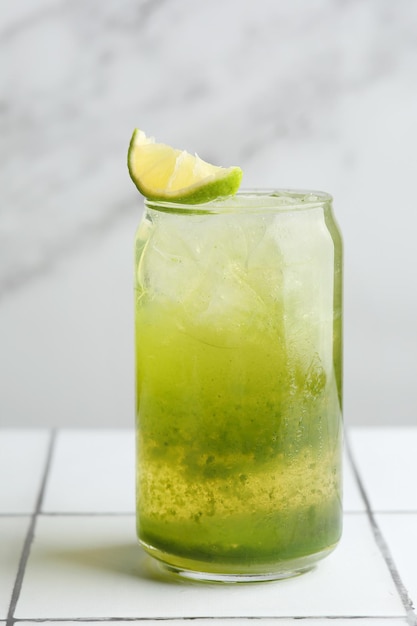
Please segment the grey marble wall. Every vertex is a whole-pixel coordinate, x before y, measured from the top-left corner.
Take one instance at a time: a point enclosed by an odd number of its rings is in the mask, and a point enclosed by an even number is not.
[[[162,141],[187,149],[220,164],[239,164],[244,170],[243,186],[322,188],[334,194],[336,213],[345,238],[346,284],[345,420],[357,424],[417,423],[415,381],[417,366],[416,193],[417,151],[417,2],[413,0],[212,0],[203,3],[192,0],[2,0],[0,15],[0,424],[10,425],[125,426],[133,423],[132,239],[141,214],[141,200],[126,174],[126,150],[133,127],[139,126]]]

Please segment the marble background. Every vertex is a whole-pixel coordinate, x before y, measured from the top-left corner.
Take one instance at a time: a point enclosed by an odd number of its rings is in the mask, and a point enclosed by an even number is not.
[[[243,166],[243,186],[308,187],[327,190],[334,195],[336,215],[344,234],[346,275],[345,290],[345,413],[348,424],[416,423],[417,317],[416,245],[417,211],[417,4],[416,0],[218,0],[117,0],[2,0],[0,19],[0,416],[1,425],[131,426],[133,419],[132,242],[142,203],[128,176],[125,163],[127,146],[133,128],[138,125],[159,139],[194,152],[210,161]]]

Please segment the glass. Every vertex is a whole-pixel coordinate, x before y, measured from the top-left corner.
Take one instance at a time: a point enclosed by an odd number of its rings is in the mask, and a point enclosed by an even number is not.
[[[305,572],[334,549],[341,535],[342,361],[342,241],[332,213],[332,197],[322,192],[268,191],[239,192],[235,197],[202,205],[179,205],[147,201],[136,239],[135,305],[136,315],[137,479],[137,532],[142,547],[171,571],[193,579],[233,582],[277,579]]]

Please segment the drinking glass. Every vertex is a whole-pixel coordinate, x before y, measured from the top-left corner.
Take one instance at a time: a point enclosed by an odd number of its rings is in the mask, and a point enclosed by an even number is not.
[[[167,569],[182,576],[203,581],[243,582],[285,578],[308,570],[335,548],[341,535],[342,365],[342,245],[329,194],[315,191],[279,190],[254,190],[205,204],[185,205],[146,200],[143,219],[136,235],[135,253],[137,493],[137,530],[140,544]]]

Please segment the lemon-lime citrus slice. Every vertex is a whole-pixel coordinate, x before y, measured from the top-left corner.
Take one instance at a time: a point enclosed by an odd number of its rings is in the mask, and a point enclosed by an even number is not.
[[[154,138],[150,138],[141,130],[135,129],[131,139],[128,154],[128,167],[131,178],[142,195],[151,200],[190,204],[208,202],[217,198],[235,194],[239,188],[242,176],[242,170],[238,167],[224,168],[207,163],[198,157],[182,150],[175,149],[167,145],[155,142]]]

